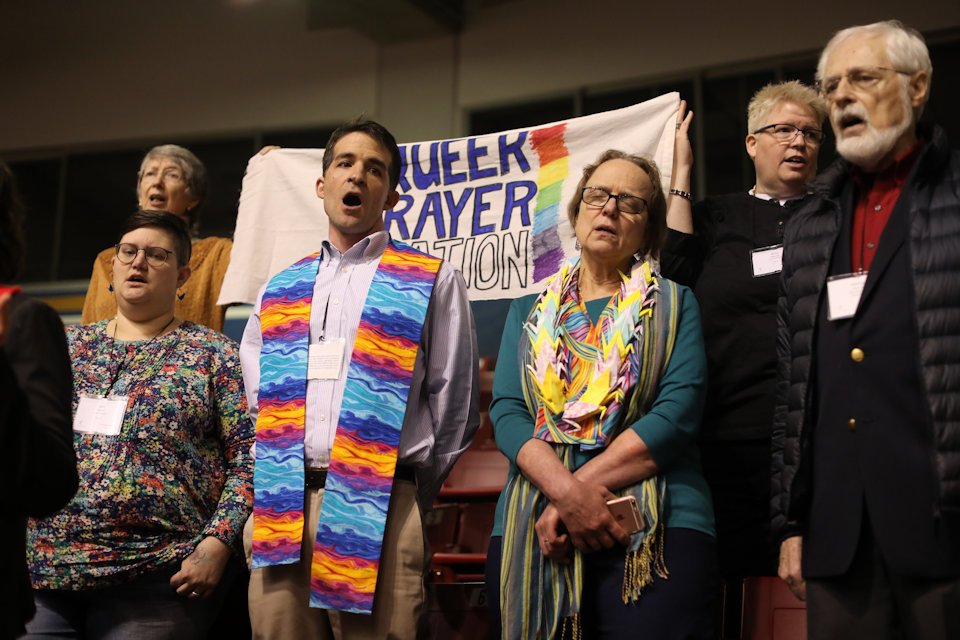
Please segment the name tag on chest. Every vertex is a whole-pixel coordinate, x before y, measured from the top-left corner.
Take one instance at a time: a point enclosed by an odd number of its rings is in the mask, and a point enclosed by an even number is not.
[[[330,342],[313,343],[309,345],[308,362],[308,379],[323,380],[332,380],[340,377],[345,346],[344,340],[338,340]]]
[[[126,396],[103,398],[81,396],[74,419],[73,427],[75,432],[112,436],[117,436],[120,432],[128,401]]]
[[[753,274],[754,277],[760,277],[781,272],[782,268],[783,245],[779,244],[755,249],[751,251],[751,258]]]
[[[832,321],[845,319],[853,317],[858,307],[867,279],[868,272],[861,272],[828,277],[827,282],[828,320]]]

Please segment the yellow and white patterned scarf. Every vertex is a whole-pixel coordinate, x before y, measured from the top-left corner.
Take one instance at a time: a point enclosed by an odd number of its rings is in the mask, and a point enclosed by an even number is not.
[[[626,428],[651,408],[674,345],[679,311],[676,284],[655,275],[650,262],[636,260],[594,326],[578,293],[579,262],[574,258],[551,279],[526,320],[519,347],[524,398],[535,425],[534,436],[550,443],[567,470],[574,471],[574,447],[589,451],[605,447]],[[570,564],[557,563],[543,557],[533,527],[548,503],[541,491],[519,473],[505,487],[503,552],[501,562],[501,607],[504,639],[549,639],[568,625],[577,633],[583,571],[583,554],[575,550]],[[666,578],[662,552],[662,503],[665,493],[665,481],[657,475],[618,492],[635,495],[649,526],[632,537],[627,552],[623,591],[624,602],[635,601],[656,572]]]

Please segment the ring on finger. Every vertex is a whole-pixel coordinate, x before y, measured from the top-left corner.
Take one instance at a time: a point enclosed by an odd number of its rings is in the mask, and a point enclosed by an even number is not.
[[[194,599],[198,599],[201,595],[201,594],[195,591],[191,591],[189,595],[189,598]]]

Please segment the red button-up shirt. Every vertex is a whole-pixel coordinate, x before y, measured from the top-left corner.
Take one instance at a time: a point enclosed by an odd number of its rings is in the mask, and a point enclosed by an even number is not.
[[[876,254],[881,236],[913,166],[923,147],[925,141],[919,139],[916,144],[897,158],[891,166],[876,174],[867,174],[854,170],[853,177],[857,190],[852,224],[851,243],[851,271],[868,271]]]

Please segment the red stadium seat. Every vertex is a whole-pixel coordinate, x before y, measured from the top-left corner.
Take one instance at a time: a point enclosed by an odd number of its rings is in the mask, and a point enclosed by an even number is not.
[[[508,461],[497,449],[487,408],[491,400],[494,359],[482,358],[480,365],[481,373],[480,386],[481,424],[471,446],[458,460],[440,491],[432,512],[426,515],[425,522],[432,552],[428,601],[425,619],[429,638],[458,639],[464,640],[488,638],[490,631],[484,588],[484,568],[489,537],[493,527],[496,504],[506,478]]]
[[[806,613],[805,603],[795,597],[784,582],[777,577],[752,577],[744,579],[743,590],[743,610],[741,636],[742,640],[805,640],[807,636]]]

